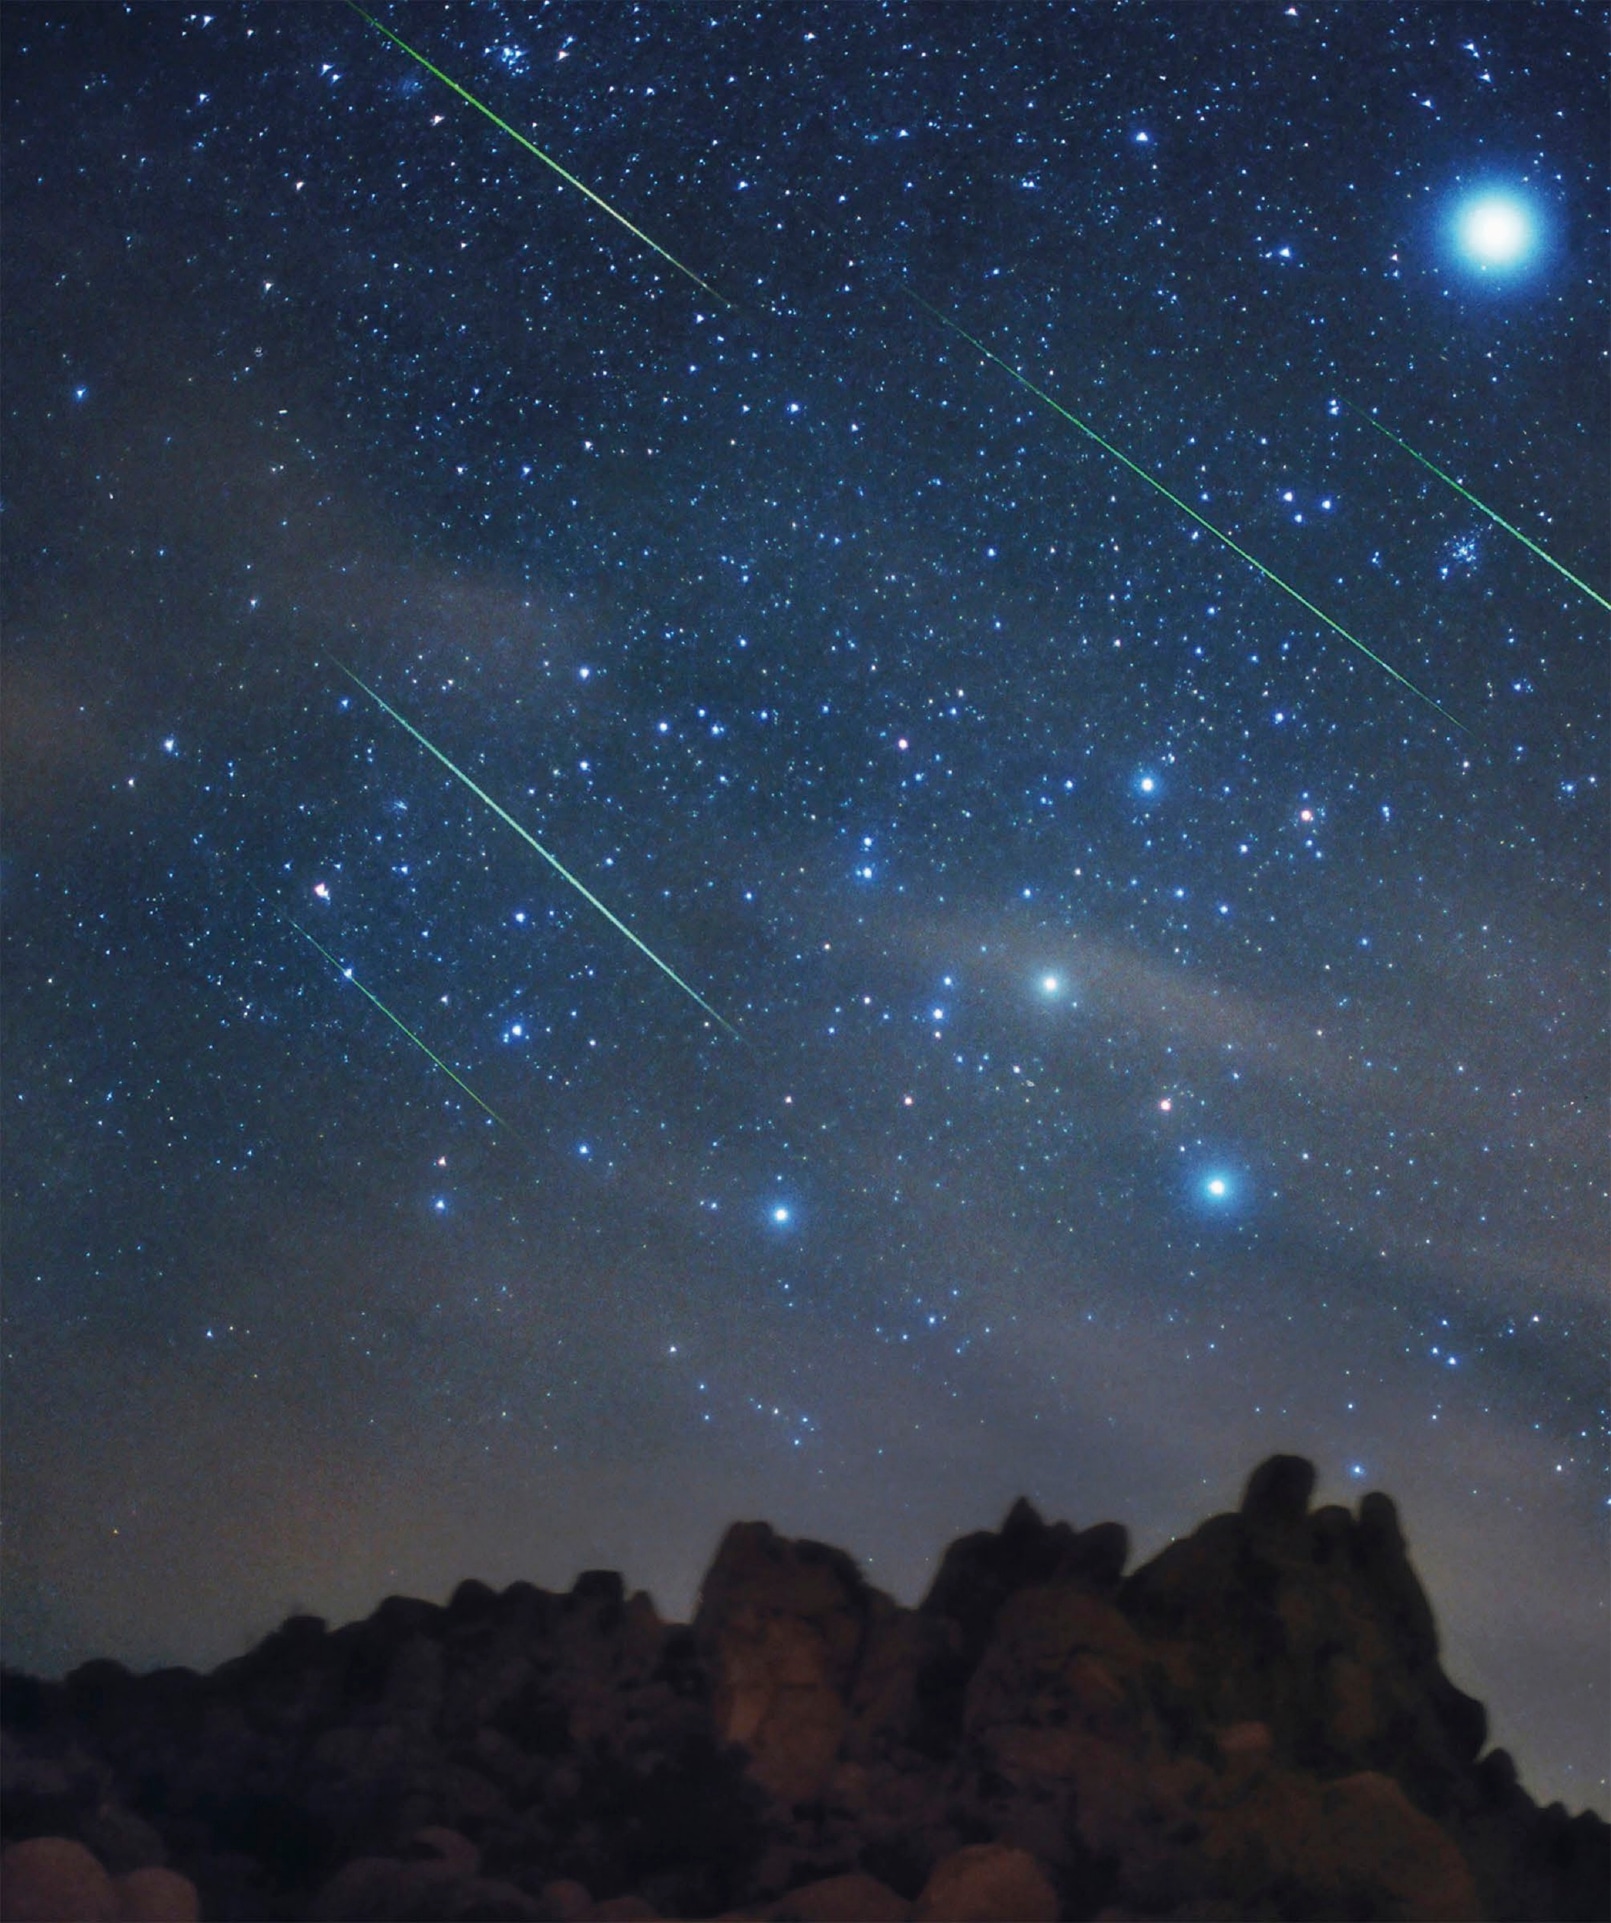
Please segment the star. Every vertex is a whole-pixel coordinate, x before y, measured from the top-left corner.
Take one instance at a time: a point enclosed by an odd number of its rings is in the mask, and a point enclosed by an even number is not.
[[[1456,239],[1466,258],[1480,270],[1505,270],[1521,264],[1535,248],[1536,224],[1532,210],[1525,201],[1508,193],[1485,191],[1462,202],[1455,216]]]

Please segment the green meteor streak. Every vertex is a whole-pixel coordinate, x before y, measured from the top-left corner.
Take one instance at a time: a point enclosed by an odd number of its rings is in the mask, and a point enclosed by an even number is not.
[[[390,1021],[444,1073],[452,1080],[496,1122],[502,1125],[502,1118],[450,1067],[438,1056],[370,990],[358,981],[354,973],[307,931],[288,917],[281,917],[308,941]]]
[[[1605,609],[1611,612],[1611,602],[1574,574],[1524,533],[1485,504],[1454,478],[1418,452],[1365,411],[1345,400],[1344,405],[1391,441],[1527,547]]]
[[[1001,357],[920,296],[907,289],[912,300],[1121,463],[1274,584],[1463,733],[1472,733],[1463,723],[1341,625],[1162,483]]]
[[[352,9],[414,60],[595,204],[720,304],[727,307],[731,304],[721,294],[631,222],[598,194],[423,55],[353,0],[347,0]]]
[[[387,714],[396,721],[524,840],[574,889],[712,1018],[737,1039],[742,1039],[737,1029],[721,1015],[646,944],[548,850],[412,724],[340,661],[335,664]]]

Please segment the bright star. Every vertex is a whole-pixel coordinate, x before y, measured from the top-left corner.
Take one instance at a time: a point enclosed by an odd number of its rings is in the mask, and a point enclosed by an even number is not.
[[[790,1212],[788,1208],[780,1205],[775,1207],[772,1211],[772,1218],[775,1223],[786,1224],[790,1218]]]
[[[1534,213],[1525,200],[1505,192],[1485,191],[1465,199],[1456,210],[1453,226],[1456,243],[1471,264],[1483,272],[1511,270],[1522,266],[1538,245],[1539,232]]]
[[[1044,992],[1049,995],[1057,993],[1061,985],[1059,978],[1055,975],[1050,974],[1042,978],[1041,986]]]
[[[1529,244],[1532,229],[1525,213],[1515,202],[1497,198],[1487,198],[1470,205],[1462,215],[1461,224],[1462,239],[1468,250],[1479,263],[1491,266],[1505,265],[1517,258]]]

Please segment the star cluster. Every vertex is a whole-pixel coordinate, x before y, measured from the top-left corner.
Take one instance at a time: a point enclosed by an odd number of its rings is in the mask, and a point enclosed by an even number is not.
[[[5,1218],[10,1660],[218,1661],[296,1606],[352,1615],[385,1594],[616,1566],[681,1615],[724,1523],[744,1514],[842,1544],[909,1600],[944,1542],[1026,1494],[1053,1515],[1129,1521],[1143,1554],[1227,1501],[1263,1453],[1311,1453],[1336,1500],[1379,1485],[1399,1499],[1457,1682],[1485,1699],[1534,1792],[1605,1806],[1604,609],[1353,411],[1402,435],[1600,593],[1608,582],[1604,90],[1598,15],[1566,6],[1119,8],[413,4],[387,22],[697,277],[646,246],[346,7],[6,7]],[[363,692],[360,675],[650,948],[655,963]],[[930,314],[962,326],[1179,498],[1185,513]]]

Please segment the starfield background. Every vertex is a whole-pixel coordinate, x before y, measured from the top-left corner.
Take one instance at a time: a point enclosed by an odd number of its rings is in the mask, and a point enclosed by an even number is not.
[[[396,6],[385,24],[642,230],[639,239],[347,6],[0,8],[4,61],[4,1177],[7,1661],[47,1673],[90,1657],[216,1664],[295,1609],[362,1615],[383,1595],[616,1567],[682,1618],[726,1522],[743,1515],[846,1546],[880,1587],[915,1601],[943,1544],[1027,1494],[1050,1517],[1127,1520],[1143,1555],[1234,1497],[1249,1463],[1279,1448],[1315,1456],[1326,1497],[1390,1488],[1440,1616],[1449,1675],[1482,1699],[1536,1796],[1607,1806],[1603,1056],[1607,498],[1604,12],[1566,6]],[[420,730],[646,946],[646,954],[350,677]],[[1172,502],[921,306],[936,307],[1171,490]],[[1181,510],[1184,502],[1348,632],[1351,642]]]

